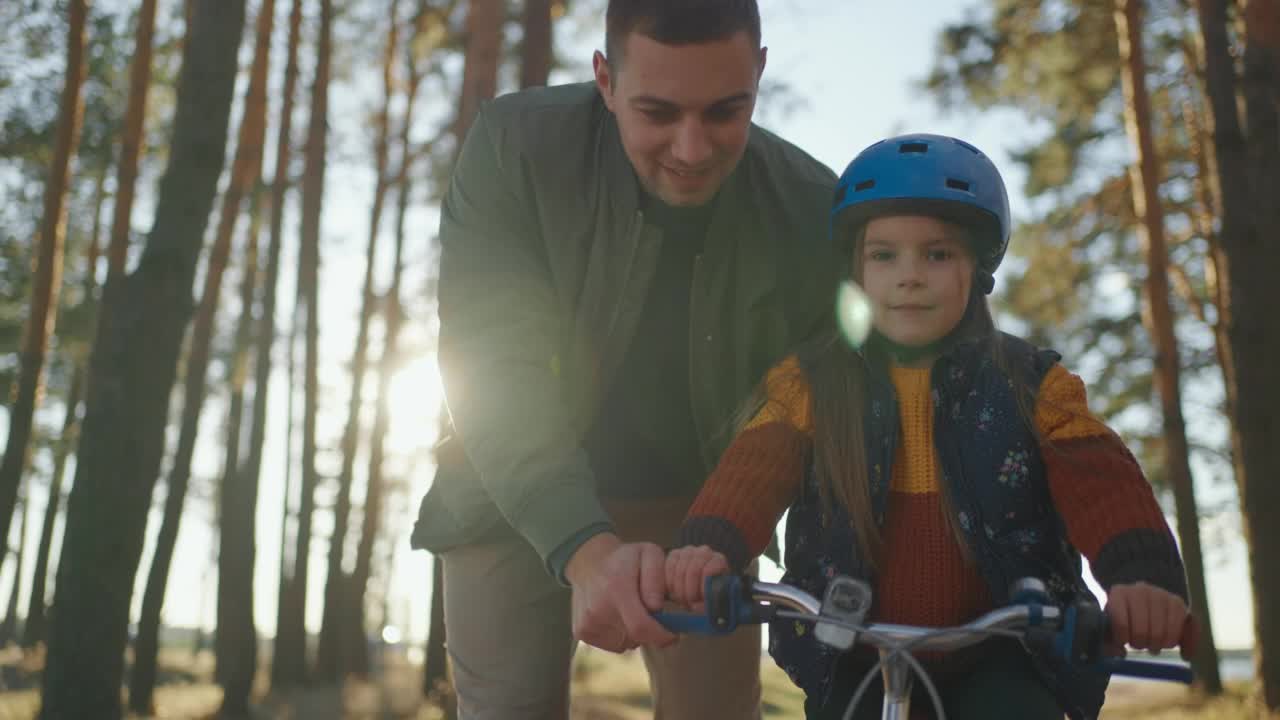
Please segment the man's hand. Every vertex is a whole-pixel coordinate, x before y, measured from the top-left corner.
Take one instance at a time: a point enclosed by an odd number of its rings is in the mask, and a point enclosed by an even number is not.
[[[1146,583],[1132,583],[1111,586],[1106,609],[1111,625],[1111,643],[1116,654],[1122,654],[1124,644],[1156,654],[1163,649],[1181,645],[1184,658],[1189,655],[1194,646],[1195,626],[1184,601],[1178,596]]]
[[[614,534],[602,533],[591,538],[574,553],[565,569],[565,576],[572,586],[572,625],[574,637],[593,646],[613,652],[621,652],[643,645],[666,647],[677,641],[676,636],[667,631],[651,617],[651,613],[662,609],[666,590],[665,552],[654,543],[622,543]]]
[[[668,554],[665,566],[668,596],[673,600],[700,612],[704,606],[704,587],[706,577],[729,574],[729,564],[724,555],[706,546],[687,546],[673,550]]]

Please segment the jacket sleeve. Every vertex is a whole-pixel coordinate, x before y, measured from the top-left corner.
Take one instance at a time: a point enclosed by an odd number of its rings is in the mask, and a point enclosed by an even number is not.
[[[812,444],[812,433],[807,385],[794,358],[790,358],[769,372],[765,384],[766,400],[750,422],[738,433],[695,500],[680,531],[677,546],[705,545],[725,555],[734,571],[739,572],[764,551],[779,520],[798,492]]]
[[[558,351],[565,324],[537,234],[533,199],[520,189],[520,168],[503,164],[510,154],[501,152],[490,118],[482,110],[467,136],[441,208],[439,298],[439,356],[444,389],[453,425],[485,491],[509,523],[547,560],[555,549],[587,527],[610,522],[597,499],[593,476],[560,390]]]
[[[1145,581],[1187,599],[1187,594],[1182,562],[1174,539],[1151,488],[1138,463],[1117,434],[1089,411],[1083,381],[1056,364],[1043,379],[1034,410],[1052,497],[1073,545],[1084,554],[1098,583],[1108,592],[1113,584]]]

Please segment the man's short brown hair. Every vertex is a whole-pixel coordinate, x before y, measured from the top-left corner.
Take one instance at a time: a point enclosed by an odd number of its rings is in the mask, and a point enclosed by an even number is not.
[[[757,0],[609,0],[606,16],[606,54],[609,61],[616,66],[623,58],[622,48],[627,35],[635,31],[665,45],[683,45],[722,40],[745,31],[758,47],[761,41],[761,27]]]

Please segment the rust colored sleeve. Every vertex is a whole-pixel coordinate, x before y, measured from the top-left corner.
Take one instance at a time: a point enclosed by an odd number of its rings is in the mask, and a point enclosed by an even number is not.
[[[1186,598],[1186,587],[1182,563],[1173,537],[1151,487],[1136,459],[1113,430],[1090,412],[1082,379],[1057,365],[1044,378],[1036,402],[1035,421],[1041,435],[1041,447],[1053,501],[1066,526],[1070,542],[1084,554],[1101,586],[1108,591],[1113,584],[1145,581]]]
[[[770,371],[765,381],[766,396],[762,407],[734,439],[694,502],[679,536],[678,545],[706,545],[726,555],[735,570],[741,570],[765,549],[778,521],[792,501],[800,485],[812,442],[808,386],[795,359],[789,359]]]

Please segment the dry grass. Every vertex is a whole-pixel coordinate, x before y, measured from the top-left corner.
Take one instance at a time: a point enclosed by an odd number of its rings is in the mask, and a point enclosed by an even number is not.
[[[1126,685],[1138,687],[1132,699],[1125,698],[1117,703],[1116,691],[1109,693],[1107,706],[1101,716],[1102,720],[1238,720],[1262,719],[1267,717],[1255,701],[1255,687],[1251,684],[1229,683],[1223,695],[1216,698],[1208,699],[1178,687],[1153,683],[1130,682],[1121,684],[1117,689],[1124,689]]]
[[[253,720],[436,720],[443,717],[439,710],[420,701],[420,667],[409,662],[402,654],[388,656],[383,675],[379,683],[351,681],[342,689],[316,689],[284,694],[259,694]],[[617,656],[587,648],[579,652],[574,671],[573,720],[647,720],[652,717],[647,677],[639,653]],[[1113,685],[1103,720],[1247,720],[1264,717],[1257,710],[1250,710],[1249,689],[1236,684],[1222,697],[1207,701],[1175,686],[1121,680]],[[221,698],[221,690],[210,682],[210,658],[203,656],[193,662],[188,653],[166,653],[161,658],[167,683],[156,690],[156,720],[210,720],[216,714]],[[802,719],[803,696],[773,663],[765,660],[763,675],[766,720]],[[0,692],[0,720],[33,720],[39,705],[38,690],[28,689]]]

